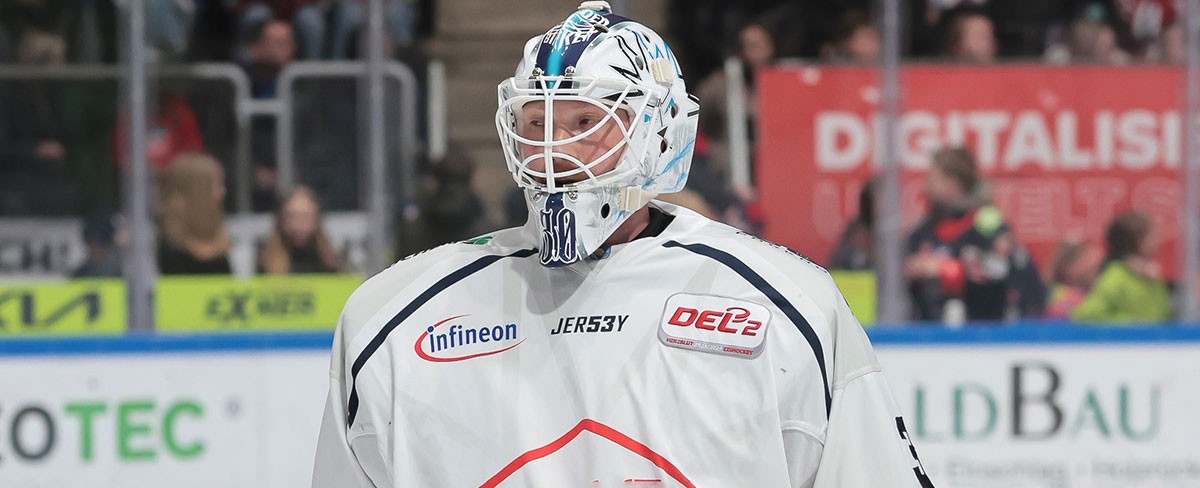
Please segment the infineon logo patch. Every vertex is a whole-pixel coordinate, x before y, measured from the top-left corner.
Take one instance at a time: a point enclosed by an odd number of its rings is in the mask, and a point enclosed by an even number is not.
[[[517,323],[476,325],[472,325],[462,319],[470,315],[459,315],[446,318],[431,325],[419,336],[414,344],[414,350],[418,357],[431,362],[456,362],[500,353],[514,348],[524,342]]]
[[[661,320],[658,335],[661,342],[667,346],[746,358],[754,358],[761,354],[764,347],[767,328],[771,315],[766,307],[749,301],[717,296],[682,293],[677,293],[668,298]]]

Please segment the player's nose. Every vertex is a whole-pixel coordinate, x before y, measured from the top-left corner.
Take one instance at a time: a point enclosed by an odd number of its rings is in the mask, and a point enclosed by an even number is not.
[[[581,168],[578,164],[568,159],[556,156],[552,160],[552,171],[555,177],[555,181],[556,185],[560,185],[578,182],[587,178],[587,173],[580,171],[574,174],[570,174]],[[531,165],[531,169],[540,173],[544,171],[544,158],[540,158]],[[532,178],[539,183],[543,184],[547,184],[547,178],[536,176]]]

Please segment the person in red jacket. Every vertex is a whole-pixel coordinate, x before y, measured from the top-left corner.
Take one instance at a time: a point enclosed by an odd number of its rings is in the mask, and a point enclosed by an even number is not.
[[[183,96],[170,90],[163,90],[158,98],[158,111],[153,123],[148,129],[146,148],[147,163],[155,174],[161,174],[179,154],[204,151],[204,144],[195,113],[188,104]],[[121,165],[128,164],[128,114],[122,113],[113,137],[116,160]]]

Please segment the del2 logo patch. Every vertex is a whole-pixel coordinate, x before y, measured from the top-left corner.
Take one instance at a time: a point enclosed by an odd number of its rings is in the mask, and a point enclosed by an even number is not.
[[[719,296],[682,293],[677,293],[668,298],[660,323],[658,334],[660,341],[667,346],[744,358],[754,358],[761,354],[764,348],[767,328],[771,315],[767,307],[748,301]]]

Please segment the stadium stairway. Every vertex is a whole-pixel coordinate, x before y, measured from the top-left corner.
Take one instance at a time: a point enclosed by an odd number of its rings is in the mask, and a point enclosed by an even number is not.
[[[570,0],[439,0],[437,9],[437,32],[430,42],[431,55],[445,62],[447,82],[447,115],[450,143],[459,145],[468,152],[477,165],[473,185],[488,209],[488,218],[498,223],[503,221],[502,200],[513,184],[506,170],[495,130],[496,84],[513,73],[521,49],[525,41],[566,17],[577,2]],[[632,0],[628,2],[630,16],[662,32],[665,25],[666,0]]]

